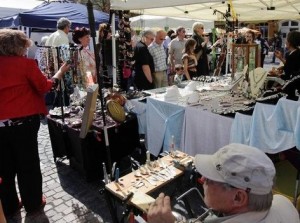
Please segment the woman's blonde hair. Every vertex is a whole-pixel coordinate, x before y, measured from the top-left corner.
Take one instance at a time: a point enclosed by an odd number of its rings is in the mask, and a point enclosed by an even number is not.
[[[204,28],[204,24],[200,22],[197,22],[193,23],[192,28],[194,34],[196,32],[194,31],[198,28]]]
[[[23,56],[28,48],[32,45],[32,41],[27,37],[25,33],[19,30],[5,29],[0,29],[0,55],[3,56]]]

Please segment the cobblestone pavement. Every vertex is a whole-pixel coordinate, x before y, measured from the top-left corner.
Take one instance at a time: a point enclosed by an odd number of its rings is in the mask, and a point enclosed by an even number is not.
[[[49,136],[48,127],[46,123],[42,120],[38,138],[41,167],[43,178],[43,190],[47,203],[44,210],[28,217],[23,207],[19,213],[18,213],[11,218],[7,219],[8,223],[35,223],[58,222],[56,223],[72,222],[85,223],[112,222],[110,214],[103,195],[100,195],[99,190],[101,186],[100,182],[87,183],[83,177],[69,166],[69,161],[66,160],[55,163],[54,161],[51,144]]]

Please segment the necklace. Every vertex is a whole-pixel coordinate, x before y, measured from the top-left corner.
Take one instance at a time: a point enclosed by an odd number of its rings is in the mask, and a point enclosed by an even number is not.
[[[260,82],[265,76],[265,74],[262,74],[260,78],[257,80],[256,79],[256,74],[257,73],[253,72],[253,77],[254,85],[255,89]]]
[[[255,68],[257,69],[253,70],[250,72],[249,73],[250,84],[251,96],[255,98],[260,95],[259,94],[259,93],[267,76],[267,72],[262,68]],[[261,77],[258,79],[259,75]]]

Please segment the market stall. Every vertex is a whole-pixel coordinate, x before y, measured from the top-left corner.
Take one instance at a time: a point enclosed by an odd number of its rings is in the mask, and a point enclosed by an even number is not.
[[[87,133],[87,135],[83,138],[80,137],[81,129],[81,116],[74,109],[69,112],[66,115],[64,124],[62,123],[60,115],[48,115],[48,125],[50,138],[53,152],[54,160],[65,158],[70,159],[70,165],[86,178],[87,181],[98,180],[103,178],[103,174],[102,163],[107,163],[107,159],[104,135],[104,127],[98,110],[96,117],[93,121],[91,128]],[[138,125],[136,117],[134,114],[128,114],[124,123],[118,123],[107,116],[108,139],[110,143],[111,160],[119,164],[123,158],[129,155],[140,145],[139,142]]]

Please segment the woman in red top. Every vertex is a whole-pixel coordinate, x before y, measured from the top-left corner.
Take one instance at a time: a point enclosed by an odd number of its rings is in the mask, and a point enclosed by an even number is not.
[[[70,67],[64,63],[50,81],[41,73],[35,61],[24,56],[31,45],[31,41],[22,31],[7,29],[0,29],[0,133],[0,175],[2,178],[2,189],[0,195],[5,215],[11,215],[20,209],[21,204],[23,204],[27,212],[34,212],[40,209],[45,203],[42,193],[42,179],[38,149],[37,135],[40,125],[39,115],[47,113],[44,98],[44,94],[52,88],[57,87],[58,81]],[[22,202],[20,202],[16,191],[15,178],[17,175],[19,189]]]
[[[6,223],[6,221],[3,211],[1,200],[1,195],[0,198],[0,223]],[[1,191],[1,187],[2,179],[0,176],[0,193]]]

